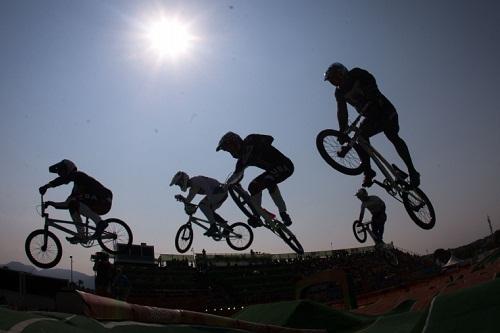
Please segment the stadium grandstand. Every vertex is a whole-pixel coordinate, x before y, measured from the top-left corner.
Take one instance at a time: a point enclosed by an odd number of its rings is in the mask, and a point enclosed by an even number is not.
[[[252,252],[238,254],[194,253],[189,255],[161,254],[155,257],[154,247],[143,243],[132,247],[128,252],[112,258],[114,271],[126,276],[130,287],[123,301],[113,300],[113,281],[109,281],[109,291],[99,296],[92,290],[84,290],[66,280],[44,277],[5,268],[0,269],[0,300],[5,310],[35,310],[68,312],[101,320],[149,320],[137,315],[155,309],[158,313],[145,316],[187,319],[204,321],[214,319],[209,325],[222,325],[217,319],[228,318],[223,324],[233,328],[242,321],[302,329],[323,329],[329,332],[337,332],[328,326],[331,318],[343,318],[341,325],[337,320],[333,326],[349,325],[349,329],[341,331],[350,332],[392,323],[384,318],[401,319],[398,325],[409,325],[418,332],[432,327],[431,314],[436,318],[445,318],[447,311],[458,313],[464,309],[454,309],[459,303],[483,306],[483,310],[498,314],[500,262],[500,230],[491,235],[456,249],[438,249],[433,254],[422,256],[396,249],[400,264],[396,267],[391,266],[378,256],[372,247],[364,247],[326,251],[308,252],[301,256],[292,253],[280,254]],[[297,312],[323,314],[324,327],[294,322]],[[268,314],[270,308],[289,319],[279,319]],[[499,324],[497,320],[489,318],[481,324],[489,326]],[[242,330],[258,332],[261,328],[247,328]],[[92,256],[92,261],[100,257],[96,254]]]

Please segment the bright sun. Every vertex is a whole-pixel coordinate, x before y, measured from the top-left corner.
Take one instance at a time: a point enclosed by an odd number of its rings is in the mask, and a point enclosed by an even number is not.
[[[161,17],[149,25],[146,29],[146,38],[149,44],[149,48],[155,55],[161,59],[167,56],[171,58],[176,58],[187,53],[191,47],[194,37],[189,30],[189,26],[177,19],[169,19],[165,17]]]

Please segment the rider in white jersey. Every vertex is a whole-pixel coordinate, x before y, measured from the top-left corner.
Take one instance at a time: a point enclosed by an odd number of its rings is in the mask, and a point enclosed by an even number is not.
[[[213,235],[217,230],[216,223],[227,224],[225,220],[215,212],[228,197],[227,191],[224,190],[222,184],[215,179],[204,176],[197,176],[190,178],[184,171],[179,171],[174,176],[169,186],[178,185],[184,193],[189,187],[189,192],[186,198],[180,194],[175,196],[176,199],[185,203],[191,203],[191,202],[197,194],[204,195],[206,196],[199,202],[198,206],[210,223],[210,228],[203,235],[209,236]]]

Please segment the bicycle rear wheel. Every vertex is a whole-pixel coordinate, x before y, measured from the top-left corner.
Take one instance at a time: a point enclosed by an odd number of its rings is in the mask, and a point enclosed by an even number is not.
[[[339,136],[344,135],[340,132],[332,129],[325,129],[318,134],[316,140],[316,145],[319,152],[323,159],[332,167],[338,171],[347,175],[358,175],[362,173],[361,160],[359,156],[359,148],[356,144],[350,149],[344,157],[338,156],[338,152],[341,150],[342,146],[338,140]]]
[[[102,223],[106,223],[105,227],[101,233],[99,234],[97,239],[99,244],[103,249],[105,251],[111,254],[117,254],[128,249],[132,245],[133,237],[131,230],[127,224],[121,220],[114,218],[110,218],[100,222]],[[119,244],[121,245],[119,248]]]
[[[407,190],[402,193],[402,197],[405,208],[411,218],[417,225],[423,229],[428,230],[434,227],[436,218],[434,209],[430,201],[423,191],[417,188]]]
[[[279,225],[276,229],[276,233],[280,236],[287,245],[298,254],[303,255],[304,251],[302,246],[296,237],[286,226],[279,222],[275,222]]]
[[[231,197],[236,204],[240,209],[248,218],[252,218],[256,216],[258,216],[258,214],[254,214],[253,209],[253,208],[250,203],[250,195],[239,185],[235,186],[230,186],[228,190]]]
[[[54,267],[58,264],[62,256],[62,246],[60,240],[52,232],[41,229],[33,231],[29,234],[25,242],[25,251],[30,261],[36,266],[40,268],[46,269]],[[47,236],[46,241],[45,240],[45,235]]]
[[[175,237],[175,246],[177,250],[179,253],[183,253],[187,252],[190,248],[193,241],[193,233],[192,226],[189,224],[183,224],[178,230]]]
[[[232,230],[226,238],[226,242],[231,248],[235,250],[240,251],[247,249],[251,245],[253,241],[253,232],[250,227],[246,224],[241,222],[237,222],[229,226]]]
[[[366,241],[367,237],[367,232],[365,228],[364,227],[363,223],[359,221],[355,221],[353,224],[353,232],[355,237],[360,243],[364,243]]]

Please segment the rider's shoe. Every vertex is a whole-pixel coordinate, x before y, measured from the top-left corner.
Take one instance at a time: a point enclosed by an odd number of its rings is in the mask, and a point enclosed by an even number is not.
[[[273,213],[264,208],[261,209],[268,215],[266,216],[261,216],[265,219],[272,220],[276,218],[276,215]]]
[[[290,217],[286,211],[282,211],[284,212],[280,212],[280,215],[283,222],[285,226],[289,227],[292,223]]]
[[[373,185],[373,179],[376,175],[376,172],[370,169],[370,170],[365,172],[364,177],[363,184],[362,182],[362,187],[369,187]]]
[[[413,188],[417,188],[420,184],[420,175],[418,172],[414,171],[410,173],[410,187]]]
[[[211,224],[210,228],[203,234],[206,236],[211,236],[218,231],[218,229],[216,225],[215,224]]]
[[[83,241],[84,239],[84,237],[80,235],[76,235],[72,237],[66,237],[66,240],[72,244],[77,244]]]
[[[262,225],[261,221],[257,218],[256,217],[252,217],[248,219],[248,223],[251,227],[255,228],[263,226]]]

